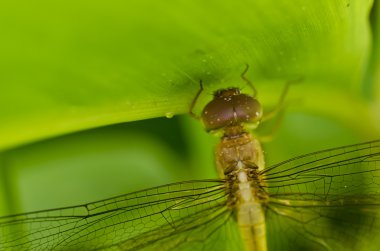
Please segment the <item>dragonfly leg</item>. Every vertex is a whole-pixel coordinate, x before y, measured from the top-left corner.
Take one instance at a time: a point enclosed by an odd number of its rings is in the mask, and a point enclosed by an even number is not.
[[[256,97],[257,95],[257,91],[256,89],[250,80],[246,77],[246,73],[248,72],[249,66],[250,65],[246,64],[246,68],[244,70],[241,74],[241,77],[246,83],[253,91],[253,97]]]
[[[290,86],[292,84],[298,83],[298,82],[302,81],[302,78],[300,78],[293,80],[289,81],[285,84],[284,89],[283,89],[280,97],[275,107],[270,111],[263,116],[261,122],[264,122],[269,120],[275,117],[283,111],[286,107],[285,102],[284,102]]]
[[[196,119],[200,119],[200,116],[196,115],[193,111],[195,105],[199,97],[203,90],[203,87],[202,80],[200,80],[200,87],[198,91],[194,97],[191,103],[189,110],[189,115],[194,118]]]
[[[286,108],[285,106],[278,112],[276,122],[275,120],[274,124],[266,134],[262,135],[258,135],[256,134],[255,136],[259,141],[264,143],[272,141],[274,137],[277,133],[280,128],[281,125],[284,118]]]
[[[289,89],[290,85],[293,84],[300,82],[302,80],[300,77],[299,79],[288,81],[285,85],[277,104],[276,105],[273,109],[264,115],[261,121],[261,123],[266,122],[275,118],[276,118],[274,125],[269,132],[265,135],[259,135],[257,136],[260,141],[264,142],[268,142],[272,141],[273,137],[277,133],[284,118],[285,113],[286,109],[289,104],[285,104],[285,99]]]

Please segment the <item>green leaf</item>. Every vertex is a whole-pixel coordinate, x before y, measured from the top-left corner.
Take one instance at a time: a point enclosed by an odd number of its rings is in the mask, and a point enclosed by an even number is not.
[[[179,135],[178,125],[177,121],[162,120],[148,123],[140,122],[118,125],[78,133],[39,142],[5,152],[1,156],[1,168],[2,172],[0,184],[4,190],[5,202],[1,204],[0,210],[14,212],[28,211],[65,206],[103,199],[150,186],[156,186],[167,183],[189,179],[194,176],[183,159],[186,154],[185,142],[179,137],[169,140],[169,134],[155,132],[155,128],[166,128],[170,134]]]
[[[304,79],[301,90],[295,92],[294,96],[316,100],[304,89],[315,88],[329,88],[328,93],[320,92],[322,100],[336,94],[341,96],[336,106],[347,103],[351,100],[351,94],[359,91],[370,48],[370,33],[367,19],[372,1],[277,1],[200,1],[154,1],[150,0],[120,1],[40,1],[6,2],[0,3],[0,84],[0,150],[53,136],[116,123],[187,112],[192,99],[198,88],[198,83],[202,78],[208,94],[221,86],[245,86],[239,76],[247,62],[251,66],[248,76],[254,82],[265,105],[275,102],[277,98],[270,92],[286,81],[301,77]],[[340,117],[341,108],[331,112],[330,105],[318,103],[318,110]]]
[[[379,1],[376,1],[372,9],[370,17],[370,21],[372,29],[373,36],[372,47],[372,51],[371,56],[369,61],[369,65],[367,70],[365,86],[367,90],[370,94],[369,96],[374,96],[377,108],[377,113],[374,114],[378,116],[379,122],[380,120],[380,90],[380,6]],[[372,90],[375,93],[371,93]]]

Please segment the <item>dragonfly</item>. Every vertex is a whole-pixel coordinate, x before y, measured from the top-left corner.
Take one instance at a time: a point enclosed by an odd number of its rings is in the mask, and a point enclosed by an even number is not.
[[[255,95],[242,94],[239,88],[229,88],[216,91],[213,98],[204,108],[200,117],[208,132],[223,131],[222,137],[216,148],[215,160],[220,179],[186,181],[151,188],[87,204],[0,217],[0,250],[242,250],[251,251],[280,250],[363,250],[380,234],[380,140],[329,149],[303,155],[266,167],[260,141],[247,129],[246,124],[254,128],[262,121],[263,113],[261,106]],[[191,105],[190,114],[197,117],[192,111],[203,88],[202,84]]]

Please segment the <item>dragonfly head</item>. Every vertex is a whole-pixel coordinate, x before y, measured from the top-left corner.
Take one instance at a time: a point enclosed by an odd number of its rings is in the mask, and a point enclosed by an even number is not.
[[[258,100],[253,97],[246,94],[241,93],[239,88],[229,88],[217,90],[214,94],[213,100],[208,103],[203,110],[202,115],[202,119],[204,124],[207,131],[222,129],[226,127],[239,125],[243,123],[252,124],[258,124],[261,120],[263,111],[261,105]]]

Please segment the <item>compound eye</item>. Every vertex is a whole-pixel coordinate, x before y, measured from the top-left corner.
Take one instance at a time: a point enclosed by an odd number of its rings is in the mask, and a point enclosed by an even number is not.
[[[207,104],[202,113],[202,119],[204,123],[205,127],[207,131],[220,129],[229,126],[238,125],[242,123],[257,123],[261,120],[262,116],[262,109],[260,103],[254,98],[245,94],[234,94],[232,95],[223,95],[214,97],[212,101]]]
[[[238,96],[237,95],[236,102],[234,109],[239,122],[244,123],[242,122],[249,123],[255,123],[260,121],[262,117],[263,111],[261,105],[256,99],[244,94],[242,94]]]
[[[230,99],[222,98],[216,98],[207,104],[202,113],[202,119],[205,126],[205,129],[208,131],[214,130],[222,128],[231,124],[231,118],[233,118],[233,106]]]

